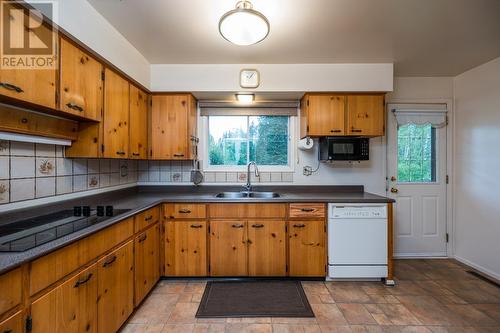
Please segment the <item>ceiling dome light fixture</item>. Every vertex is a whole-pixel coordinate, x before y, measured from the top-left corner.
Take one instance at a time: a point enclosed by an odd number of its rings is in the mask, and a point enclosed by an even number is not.
[[[224,14],[219,21],[219,32],[225,39],[234,44],[244,46],[255,44],[265,39],[269,33],[270,27],[268,20],[263,14],[253,9],[253,6],[251,2],[247,0],[238,1],[235,9]]]

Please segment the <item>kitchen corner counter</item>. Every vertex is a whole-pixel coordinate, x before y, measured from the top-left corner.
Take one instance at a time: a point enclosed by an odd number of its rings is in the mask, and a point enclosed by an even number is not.
[[[4,225],[17,221],[54,212],[59,210],[70,209],[74,206],[83,206],[112,205],[116,209],[130,209],[127,212],[58,239],[23,252],[0,252],[0,274],[10,270],[22,264],[37,258],[108,227],[136,214],[162,203],[177,202],[222,203],[277,203],[300,202],[349,203],[392,203],[393,199],[365,192],[363,186],[255,186],[254,191],[271,191],[280,193],[281,197],[268,199],[262,198],[248,198],[234,199],[218,198],[214,195],[220,192],[235,191],[241,191],[241,186],[140,186],[133,188],[114,191],[96,195],[58,202],[53,204],[18,210],[4,213],[0,213],[0,228]]]

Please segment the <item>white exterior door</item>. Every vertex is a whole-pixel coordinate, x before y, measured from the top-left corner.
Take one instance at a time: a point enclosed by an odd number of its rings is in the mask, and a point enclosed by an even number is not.
[[[387,195],[396,200],[394,207],[394,257],[431,257],[447,255],[446,211],[446,115],[445,106],[441,105],[434,110],[429,106],[424,111],[415,111],[402,115],[403,111],[414,110],[409,106],[389,104],[387,128],[388,180]],[[440,122],[439,126],[433,125],[429,122]]]

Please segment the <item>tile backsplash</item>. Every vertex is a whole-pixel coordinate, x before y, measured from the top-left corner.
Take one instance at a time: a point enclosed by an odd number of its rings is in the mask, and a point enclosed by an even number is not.
[[[148,161],[101,159],[70,159],[64,157],[64,147],[55,145],[39,144],[0,140],[0,204],[5,204],[35,199],[105,188],[111,188],[118,185],[139,183],[162,183],[169,184],[190,183],[190,172],[193,167],[192,161]],[[204,183],[246,183],[246,172],[204,172]],[[268,183],[293,182],[293,172],[261,172],[257,179],[252,172],[252,183]]]
[[[126,184],[136,183],[138,178],[137,167],[137,161],[129,160],[85,159],[73,159],[63,158],[64,146],[7,141],[0,141],[0,204],[4,204],[47,197],[116,186]]]

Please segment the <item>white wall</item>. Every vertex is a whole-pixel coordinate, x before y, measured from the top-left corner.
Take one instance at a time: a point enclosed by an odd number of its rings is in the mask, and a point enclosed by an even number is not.
[[[242,90],[239,85],[239,73],[242,68],[257,68],[261,75],[261,84],[255,91],[271,92],[338,91],[392,91],[393,85],[393,63],[389,64],[257,64],[233,64],[169,65],[164,64],[151,66],[151,87],[153,91],[190,91],[194,92],[215,91],[238,91]]]
[[[146,87],[150,88],[150,64],[142,54],[127,40],[100,14],[85,0],[56,0],[58,7],[58,15],[55,19],[57,24],[124,72]]]
[[[386,100],[388,103],[395,102],[416,102],[420,101],[424,103],[429,103],[434,101],[450,99],[450,101],[453,97],[453,77],[394,77],[394,90],[386,95]]]
[[[455,148],[453,161],[455,170],[454,180],[455,190],[454,215],[455,229],[455,254],[457,258],[499,279],[500,273],[500,153],[500,58],[466,72],[454,78],[455,110]]]

